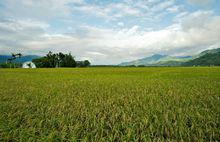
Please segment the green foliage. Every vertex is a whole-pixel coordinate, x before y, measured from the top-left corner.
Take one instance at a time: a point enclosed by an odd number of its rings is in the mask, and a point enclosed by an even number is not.
[[[49,66],[47,67],[54,68],[55,68],[58,62],[58,58],[57,54],[54,54],[50,51],[46,56],[46,61],[47,61]]]
[[[86,61],[85,59],[84,64],[85,67],[90,66],[91,63],[87,60]]]
[[[39,68],[50,67],[50,65],[48,61],[47,57],[40,57],[42,58],[33,59],[32,62],[34,62],[37,68],[38,67]]]
[[[220,141],[220,127],[219,123],[220,109],[219,110],[220,103],[219,99],[220,89],[220,67],[204,67],[154,68],[128,68],[97,68],[54,69],[38,69],[34,70],[26,69],[0,69],[0,141],[92,141],[96,142],[101,141],[179,141]]]
[[[86,67],[90,66],[90,62],[87,60],[83,61],[77,61],[77,67]]]
[[[39,68],[47,68],[64,67],[86,67],[90,66],[90,62],[88,60],[82,61],[75,61],[74,57],[69,53],[70,54],[64,54],[60,52],[55,54],[54,54],[51,52],[50,51],[47,55],[41,58],[31,60],[36,64],[36,66]]]
[[[41,58],[31,60],[36,64],[36,66],[39,68],[47,68],[64,67],[76,67],[76,61],[75,61],[73,56],[69,53],[70,54],[64,54],[60,52],[61,53],[54,54],[50,51],[47,55]]]
[[[4,63],[0,63],[0,68],[10,68],[10,64],[8,63],[9,64]]]
[[[76,62],[72,56],[71,54],[68,54],[64,55],[63,59],[61,59],[61,63],[60,67],[76,67]]]
[[[0,63],[0,68],[19,68],[23,65],[21,63]]]

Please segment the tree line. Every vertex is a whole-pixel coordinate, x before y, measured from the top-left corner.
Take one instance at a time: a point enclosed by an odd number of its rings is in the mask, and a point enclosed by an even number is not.
[[[70,54],[72,53],[66,54],[60,52],[58,53],[53,53],[50,51],[46,56],[39,58],[31,60],[33,61],[31,62],[35,63],[36,67],[41,68],[47,68],[64,67],[86,67],[90,66],[90,62],[88,60],[80,61],[76,61],[72,55]]]

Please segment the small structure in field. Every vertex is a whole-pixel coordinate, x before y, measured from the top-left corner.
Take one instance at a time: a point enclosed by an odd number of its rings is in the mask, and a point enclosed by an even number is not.
[[[25,61],[22,65],[22,68],[36,68],[36,66],[33,62],[29,61],[26,62]]]

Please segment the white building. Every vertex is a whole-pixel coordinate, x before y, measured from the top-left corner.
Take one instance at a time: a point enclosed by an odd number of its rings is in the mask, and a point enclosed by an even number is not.
[[[36,68],[36,66],[33,62],[29,61],[26,62],[25,61],[22,65],[22,68]]]

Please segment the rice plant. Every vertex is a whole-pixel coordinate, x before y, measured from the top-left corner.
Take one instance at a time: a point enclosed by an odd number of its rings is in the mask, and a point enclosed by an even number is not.
[[[183,141],[220,141],[220,67],[198,67],[182,68],[81,68],[69,69],[65,68],[57,69],[0,69],[0,141],[92,141],[96,142],[101,141]]]

